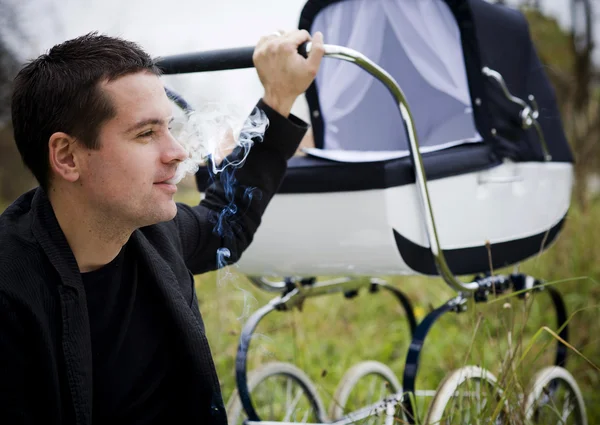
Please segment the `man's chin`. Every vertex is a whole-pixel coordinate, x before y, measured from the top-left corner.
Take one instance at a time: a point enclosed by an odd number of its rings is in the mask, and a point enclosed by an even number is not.
[[[176,217],[177,213],[177,207],[174,201],[169,204],[163,204],[162,208],[154,210],[154,214],[150,216],[146,216],[144,227],[147,226],[157,224],[163,222],[167,222],[172,220]]]
[[[165,206],[163,210],[161,215],[162,217],[161,222],[170,221],[174,219],[176,217],[177,213],[177,208],[176,204],[173,200],[171,203]]]

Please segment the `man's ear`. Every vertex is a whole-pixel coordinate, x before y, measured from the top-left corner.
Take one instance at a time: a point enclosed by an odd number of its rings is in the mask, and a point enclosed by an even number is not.
[[[78,162],[75,155],[78,144],[72,136],[62,132],[57,132],[52,134],[49,140],[49,156],[50,168],[56,176],[70,182],[78,181],[80,172]]]

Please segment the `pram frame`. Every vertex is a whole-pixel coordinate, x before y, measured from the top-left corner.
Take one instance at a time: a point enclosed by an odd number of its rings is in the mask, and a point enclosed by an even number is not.
[[[360,53],[342,46],[325,45],[325,57],[340,59],[354,63],[370,73],[387,87],[397,103],[409,143],[409,149],[431,252],[440,276],[458,294],[431,312],[418,325],[410,302],[404,293],[380,279],[372,278],[368,281],[340,278],[318,283],[314,278],[302,279],[288,278],[282,282],[272,282],[263,277],[249,276],[250,281],[261,289],[271,292],[283,291],[281,296],[277,297],[251,315],[243,327],[236,356],[236,382],[241,402],[249,419],[244,423],[260,425],[293,424],[293,422],[262,421],[254,408],[247,382],[247,357],[252,336],[259,323],[272,311],[286,311],[301,305],[309,297],[342,292],[348,297],[354,296],[360,288],[369,286],[372,292],[382,288],[392,292],[404,308],[408,320],[412,340],[407,355],[402,379],[403,393],[391,396],[371,406],[367,406],[331,423],[345,425],[379,413],[386,414],[386,423],[393,423],[398,406],[402,405],[402,413],[408,424],[416,423],[414,400],[416,378],[419,366],[419,359],[426,337],[434,323],[446,312],[466,312],[466,303],[471,296],[477,302],[486,302],[490,294],[497,295],[511,289],[522,292],[521,297],[526,291],[547,289],[554,306],[561,340],[557,345],[555,364],[564,368],[566,363],[568,334],[566,308],[561,296],[556,289],[543,286],[541,281],[523,274],[483,276],[475,278],[472,282],[463,282],[450,271],[440,244],[427,186],[427,180],[414,124],[408,103],[400,87],[391,75]],[[189,54],[164,58],[158,63],[165,74],[171,74],[253,67],[251,59],[253,48],[243,48],[224,51],[206,52],[202,55]],[[533,96],[529,97],[531,105],[510,94],[500,74],[484,66],[481,73],[496,80],[508,98],[522,107],[520,115],[524,130],[534,126],[539,134],[545,161],[551,160],[540,126],[537,122],[538,110]],[[175,93],[168,90],[168,96],[188,113],[192,107]],[[305,43],[300,48],[300,53],[306,56],[310,51],[312,43]]]
[[[360,53],[346,47],[329,45],[325,45],[325,57],[335,58],[354,63],[382,82],[391,93],[398,106],[399,110],[409,142],[409,149],[411,161],[414,168],[417,189],[423,213],[427,235],[436,267],[443,280],[456,291],[471,293],[477,289],[477,285],[463,282],[450,271],[440,244],[427,185],[427,181],[421,156],[415,127],[407,100],[401,88],[391,75],[372,61]],[[310,51],[311,43],[306,43],[306,53]]]
[[[402,394],[396,394],[368,408],[363,408],[331,423],[346,424],[365,418],[365,412],[370,411],[372,416],[377,410],[386,411],[384,405],[401,405],[406,423],[413,424],[417,423],[413,395],[420,394],[416,389],[416,379],[419,368],[419,361],[426,337],[434,324],[445,314],[450,312],[461,313],[466,311],[469,297],[465,293],[460,293],[429,313],[417,324],[411,304],[407,296],[396,288],[377,278],[372,278],[368,281],[340,278],[317,283],[314,279],[287,279],[286,286],[281,295],[275,298],[251,315],[245,323],[240,336],[236,359],[236,382],[241,402],[249,418],[248,424],[291,424],[291,422],[275,422],[261,421],[252,401],[248,386],[247,369],[247,359],[253,334],[259,324],[266,316],[275,311],[289,311],[303,304],[308,298],[342,292],[348,298],[357,295],[359,289],[368,287],[370,292],[377,292],[380,288],[388,290],[394,294],[403,307],[409,324],[411,339],[402,377]],[[547,292],[553,304],[560,339],[557,343],[554,365],[562,367],[566,367],[568,337],[567,310],[560,292],[554,288],[531,276],[519,273],[509,275],[479,276],[472,283],[478,287],[472,296],[475,302],[487,302],[490,295],[500,295],[510,290],[514,290],[520,298],[525,299],[529,292]]]

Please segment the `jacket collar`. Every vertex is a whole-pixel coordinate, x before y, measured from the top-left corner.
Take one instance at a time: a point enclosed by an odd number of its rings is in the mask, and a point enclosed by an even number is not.
[[[31,207],[33,216],[32,225],[32,233],[40,245],[54,267],[60,276],[62,284],[75,289],[79,291],[83,288],[78,266],[74,255],[59,224],[49,199],[45,191],[41,188],[37,188],[34,194]]]
[[[61,341],[72,402],[77,425],[91,425],[92,411],[93,383],[91,338],[86,300],[82,280],[76,260],[63,232],[60,227],[48,197],[43,189],[37,188],[31,202],[32,224],[32,232],[47,257],[59,276],[57,284],[62,321],[61,326]]]

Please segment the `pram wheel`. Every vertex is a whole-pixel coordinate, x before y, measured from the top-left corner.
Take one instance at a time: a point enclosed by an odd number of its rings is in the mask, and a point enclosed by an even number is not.
[[[286,422],[319,423],[326,422],[326,413],[322,402],[319,397],[315,386],[304,372],[292,364],[281,362],[271,362],[260,367],[248,374],[248,386],[254,406],[261,420],[280,421]],[[233,425],[242,424],[247,417],[236,389],[232,395],[227,405],[228,424]]]
[[[495,420],[491,417],[502,398],[502,392],[498,385],[495,377],[488,371],[476,366],[465,366],[447,375],[438,388],[429,408],[425,424],[448,425],[453,424],[471,424],[475,423],[488,424],[505,424],[505,412],[501,411],[499,415]]]
[[[587,425],[587,419],[584,402],[581,392],[574,378],[566,369],[556,366],[550,366],[541,370],[534,376],[526,402],[526,411],[527,423],[533,425],[549,424],[572,425]]]
[[[350,368],[343,376],[335,392],[330,410],[330,417],[334,420],[339,419],[351,412],[359,409],[365,406],[371,405],[381,401],[388,396],[401,393],[402,388],[396,376],[390,368],[384,364],[376,361],[365,361],[357,364]],[[386,418],[382,415],[379,422],[369,422],[383,424]]]

